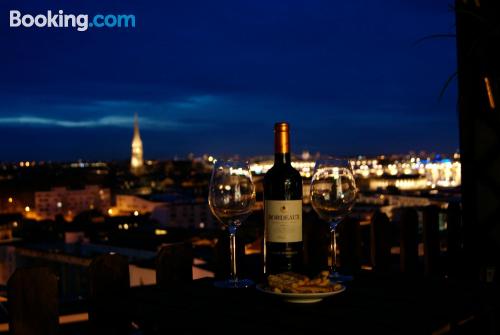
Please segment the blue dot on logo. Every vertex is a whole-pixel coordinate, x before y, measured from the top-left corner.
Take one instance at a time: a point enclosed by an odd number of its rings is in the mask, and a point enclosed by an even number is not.
[[[93,23],[91,21],[89,24],[89,27],[93,27]]]

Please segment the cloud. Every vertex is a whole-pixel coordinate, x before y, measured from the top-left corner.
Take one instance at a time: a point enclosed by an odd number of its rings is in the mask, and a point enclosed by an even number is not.
[[[141,129],[183,131],[191,129],[211,128],[222,118],[227,114],[232,102],[229,98],[203,94],[180,96],[162,101],[118,100],[100,100],[76,101],[72,103],[68,101],[31,101],[20,103],[13,103],[0,107],[0,127],[77,128],[87,129],[100,128],[132,128],[134,120],[133,115],[138,112]],[[15,114],[11,114],[14,109],[20,110]]]
[[[133,117],[112,115],[96,119],[75,121],[56,118],[39,117],[31,116],[6,117],[0,118],[0,125],[19,126],[17,125],[30,126],[55,127],[72,128],[89,128],[106,127],[131,128],[133,124]],[[143,117],[139,119],[141,128],[157,129],[170,128],[176,128],[183,127],[183,124],[175,122],[169,122],[161,120],[155,120]]]
[[[219,100],[218,98],[212,95],[193,95],[195,96],[190,96],[183,100],[173,102],[169,103],[172,108],[186,110],[194,110],[202,108],[218,102]]]

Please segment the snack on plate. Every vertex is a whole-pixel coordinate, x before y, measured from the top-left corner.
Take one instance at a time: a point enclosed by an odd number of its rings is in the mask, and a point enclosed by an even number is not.
[[[268,276],[268,285],[271,290],[277,293],[323,293],[336,291],[341,289],[342,285],[338,283],[332,283],[328,278],[328,271],[322,271],[318,276],[312,279],[304,275],[291,272],[287,272]]]

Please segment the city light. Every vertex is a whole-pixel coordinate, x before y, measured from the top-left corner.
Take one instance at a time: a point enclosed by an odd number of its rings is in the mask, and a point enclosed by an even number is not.
[[[155,229],[155,235],[165,235],[167,234],[167,230],[163,229]]]
[[[460,154],[456,153],[449,159],[438,159],[432,160],[429,158],[424,159],[416,156],[410,156],[394,159],[389,159],[384,156],[378,156],[378,159],[367,159],[360,157],[350,160],[351,165],[354,173],[358,178],[374,180],[370,184],[370,189],[383,188],[393,184],[397,187],[405,190],[430,189],[437,187],[455,187],[461,185],[461,171]],[[292,166],[299,171],[302,177],[307,178],[311,178],[315,163],[315,160],[299,160],[292,162]],[[264,161],[254,161],[250,166],[252,173],[256,175],[261,175],[266,173],[273,165],[273,160],[266,160]],[[389,178],[397,178],[397,181],[389,181],[383,176],[389,176]]]
[[[139,216],[139,213],[136,209],[133,214],[135,215],[133,216]]]
[[[25,209],[26,212],[30,212],[30,207],[28,206],[26,206]]]
[[[8,200],[9,203],[13,203],[13,198],[11,197],[9,197]]]

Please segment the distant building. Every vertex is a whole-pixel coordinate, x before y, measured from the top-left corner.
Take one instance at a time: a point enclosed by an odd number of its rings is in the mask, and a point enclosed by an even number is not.
[[[111,197],[109,189],[105,189],[95,185],[89,185],[82,189],[78,189],[74,190],[63,187],[57,187],[53,188],[49,191],[35,192],[35,211],[38,219],[55,219],[56,215],[61,215],[68,220],[72,220],[75,216],[84,211],[89,210],[99,210],[103,212],[107,211],[111,204]]]
[[[135,213],[136,211],[140,214],[149,213],[153,212],[156,207],[166,204],[164,202],[152,201],[140,196],[132,195],[126,195],[122,194],[120,195],[116,195],[116,205],[109,214],[114,215],[118,215]]]
[[[131,147],[131,172],[137,175],[141,174],[143,169],[143,144],[140,136],[138,118],[137,114],[135,114],[134,123],[134,133],[132,142]]]
[[[431,205],[435,205],[444,210],[448,204],[447,200],[436,198],[422,196],[408,195],[376,194],[369,195],[359,194],[357,199],[357,203],[351,215],[353,217],[362,218],[366,212],[374,212],[376,209],[388,215],[391,220],[399,218],[402,208],[408,207],[415,208],[423,208]]]
[[[108,212],[111,216],[118,215],[128,215],[132,214],[137,215],[151,214],[151,219],[158,221],[162,226],[178,228],[213,229],[218,227],[211,214],[207,202],[186,201],[184,202],[174,201],[165,197],[159,197],[155,200],[150,197],[149,198],[133,195],[116,195],[116,206],[112,208]]]
[[[151,216],[151,218],[157,221],[162,225],[167,227],[178,228],[205,229],[212,229],[219,228],[219,226],[212,216],[208,204],[205,202],[196,202],[194,203],[178,203],[164,204],[155,208]]]
[[[398,176],[386,175],[379,177],[363,178],[359,178],[356,180],[358,188],[362,191],[372,191],[385,190],[389,187],[394,187],[398,189],[403,191],[422,190],[429,188],[428,181],[425,176],[417,175],[404,175]]]

